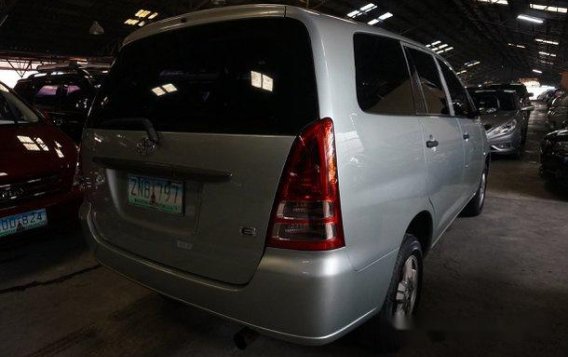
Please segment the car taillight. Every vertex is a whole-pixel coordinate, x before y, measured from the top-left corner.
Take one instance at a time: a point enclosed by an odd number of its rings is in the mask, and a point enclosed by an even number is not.
[[[271,247],[302,250],[328,250],[335,249],[345,246],[341,217],[336,157],[333,124],[332,119],[326,118],[315,122],[306,128],[294,141],[281,178],[268,231],[267,246]]]

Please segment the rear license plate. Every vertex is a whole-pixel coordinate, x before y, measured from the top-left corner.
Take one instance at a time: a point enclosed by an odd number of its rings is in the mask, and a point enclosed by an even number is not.
[[[128,202],[135,206],[152,209],[173,214],[183,214],[183,205],[184,189],[182,181],[176,181],[158,178],[134,175],[128,175]]]
[[[36,210],[23,213],[0,218],[0,237],[2,237],[36,228],[46,226],[48,222],[47,219],[47,214],[45,209]]]

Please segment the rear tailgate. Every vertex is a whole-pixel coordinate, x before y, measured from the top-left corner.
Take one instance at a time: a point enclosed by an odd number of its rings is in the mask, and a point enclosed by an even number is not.
[[[99,234],[107,241],[127,251],[173,268],[228,283],[243,284],[250,280],[263,254],[267,228],[279,180],[294,138],[306,124],[317,118],[317,98],[310,41],[305,27],[299,21],[283,18],[266,18],[208,24],[160,33],[128,44],[121,52],[94,105],[83,144],[84,172],[93,184],[87,196],[93,207],[93,220]],[[157,145],[148,145],[147,133],[127,119],[123,123],[120,118],[145,118],[151,121],[160,139]]]

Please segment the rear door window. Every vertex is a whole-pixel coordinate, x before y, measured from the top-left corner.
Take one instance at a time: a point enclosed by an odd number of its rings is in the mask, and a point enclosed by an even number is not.
[[[442,70],[450,96],[455,115],[458,116],[465,116],[469,115],[474,112],[474,107],[465,88],[455,74],[444,62],[438,61],[439,65]]]
[[[354,48],[356,73],[357,97],[359,105],[363,111],[378,114],[411,115],[415,114],[412,85],[403,51],[399,41],[391,38],[359,33],[354,35]]]
[[[416,74],[424,99],[426,106],[424,109],[425,114],[440,115],[450,115],[448,102],[437,65],[433,56],[425,52],[411,48],[406,48],[407,55],[412,71]]]
[[[88,126],[96,128],[117,127],[117,118],[148,118],[159,131],[250,134],[296,135],[306,124],[318,118],[316,85],[310,40],[305,26],[300,21],[284,18],[274,19],[256,19],[226,22],[190,27],[154,35],[126,45],[119,55],[95,101]],[[138,129],[125,124],[119,129]]]

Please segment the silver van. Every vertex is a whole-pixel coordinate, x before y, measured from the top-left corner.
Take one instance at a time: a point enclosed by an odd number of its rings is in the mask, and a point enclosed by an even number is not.
[[[82,165],[86,197],[80,212],[86,237],[100,263],[159,293],[235,321],[267,335],[302,344],[325,344],[338,338],[375,315],[389,327],[396,321],[407,321],[417,308],[422,278],[422,259],[460,213],[471,216],[482,212],[489,161],[487,139],[469,95],[446,61],[424,46],[375,27],[284,5],[251,5],[194,12],[154,23],[129,35],[92,107],[82,141]]]

